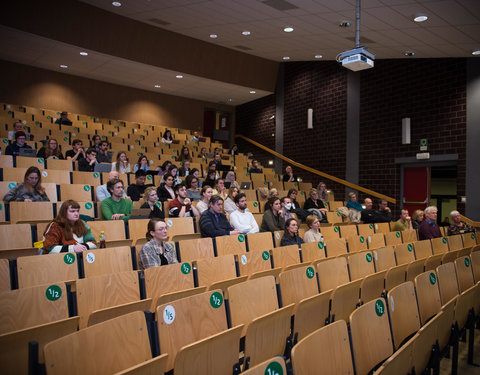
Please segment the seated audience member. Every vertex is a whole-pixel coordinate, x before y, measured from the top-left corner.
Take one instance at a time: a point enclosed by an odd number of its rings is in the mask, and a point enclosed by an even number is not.
[[[40,170],[36,167],[32,167],[34,166],[28,168],[24,176],[24,183],[18,184],[13,188],[4,196],[3,200],[6,202],[18,201],[31,202],[50,201],[44,189],[41,184],[41,175]]]
[[[286,220],[284,230],[284,234],[281,240],[280,245],[281,246],[296,245],[300,247],[304,242],[302,238],[298,235],[298,224],[296,220],[291,218],[291,219]]]
[[[98,135],[94,135],[91,142],[91,147],[94,148],[98,152],[100,148],[100,145],[102,141],[101,137]]]
[[[45,253],[54,254],[64,252],[71,252],[80,253],[87,250],[97,249],[94,237],[91,232],[89,227],[85,222],[80,219],[80,207],[79,203],[73,200],[67,200],[62,204],[56,217],[47,227],[44,233],[43,249]]]
[[[260,167],[259,169],[258,161],[257,160],[253,160],[252,163],[252,165],[249,171],[249,173],[263,173],[263,171]]]
[[[168,129],[166,129],[162,137],[161,141],[162,143],[171,144],[173,141],[172,135],[170,130]]]
[[[241,232],[245,234],[255,233],[259,233],[259,228],[257,223],[252,213],[248,210],[247,205],[247,199],[245,193],[239,193],[234,197],[234,201],[236,205],[237,209],[230,214],[230,222],[233,227]]]
[[[400,219],[395,222],[393,231],[402,231],[406,230],[413,229],[411,219],[410,217],[407,209],[402,209]]]
[[[112,171],[117,171],[121,174],[126,173],[130,173],[131,171],[131,167],[126,154],[123,150],[117,153],[117,158],[116,162],[112,163]]]
[[[262,187],[257,189],[258,195],[260,201],[266,200],[265,205],[264,203],[264,208],[263,212],[266,212],[270,207],[268,202],[270,198],[274,197],[278,197],[278,192],[276,188],[271,188],[273,189],[268,190],[268,188]]]
[[[147,187],[154,186],[151,184],[145,184],[146,180],[146,173],[144,170],[140,169],[135,174],[135,184],[132,184],[128,186],[127,190],[127,194],[133,202],[134,201],[139,201],[142,196],[143,196],[144,192]]]
[[[424,211],[425,216],[425,220],[421,224],[418,230],[419,240],[422,240],[435,238],[442,237],[440,229],[436,222],[437,218],[437,211],[438,213],[437,207],[433,206],[428,206]]]
[[[208,167],[206,174],[209,175],[210,175],[211,172],[215,172],[215,179],[217,179],[221,176],[220,175],[217,170],[217,164],[213,160],[209,162]]]
[[[304,206],[304,210],[306,210],[315,215],[318,216],[321,221],[325,221],[323,220],[326,219],[327,211],[328,211],[325,207],[322,200],[319,199],[319,193],[317,189],[312,188],[309,192],[309,198],[305,201]]]
[[[453,235],[466,233],[475,231],[473,227],[469,224],[461,221],[461,215],[457,210],[453,210],[450,214],[453,224],[448,227],[447,234],[449,235]]]
[[[192,156],[191,156],[189,148],[185,146],[183,146],[180,152],[180,154],[177,158],[176,160],[180,162],[184,162],[187,161],[191,162],[192,160]]]
[[[317,189],[319,193],[319,200],[320,198],[323,202],[327,202],[328,200],[328,191],[325,183],[324,182],[320,182],[317,187]]]
[[[60,118],[59,118],[54,122],[57,124],[66,125],[71,126],[72,125],[72,121],[68,119],[68,113],[64,111],[60,114]]]
[[[220,170],[223,164],[222,163],[221,155],[219,153],[214,155],[214,159],[213,162],[215,163],[216,169],[216,170]]]
[[[261,224],[260,229],[261,232],[274,232],[279,230],[283,230],[285,225],[285,220],[282,214],[281,207],[282,209],[280,198],[271,198],[269,201],[270,208],[264,213]]]
[[[319,231],[320,226],[320,222],[317,216],[313,215],[309,215],[306,219],[306,223],[309,228],[309,230],[305,232],[304,237],[304,241],[305,243],[314,242],[319,242],[323,241],[323,236]]]
[[[190,140],[190,141],[199,143],[200,136],[198,131],[194,131],[193,134],[193,135]]]
[[[223,199],[217,195],[213,195],[209,202],[209,209],[203,212],[200,217],[199,224],[202,237],[214,237],[228,235],[237,235],[242,233],[238,230],[233,228],[228,221],[226,217],[222,212],[223,203]]]
[[[173,178],[173,185],[179,184],[179,183],[183,182],[181,178],[178,175],[178,168],[176,165],[172,164],[171,163],[167,169],[167,173],[171,175]],[[163,183],[165,180],[165,175],[163,175],[161,180],[160,183]]]
[[[203,159],[206,160],[208,155],[207,149],[206,147],[202,147],[200,152],[198,156],[198,157]]]
[[[201,190],[198,185],[199,179],[192,174],[191,174],[186,177],[185,182],[187,189],[187,197],[192,201],[200,201],[202,198],[201,194]]]
[[[140,208],[149,208],[151,211],[149,215],[149,219],[156,218],[164,219],[165,216],[162,208],[162,203],[158,201],[156,190],[155,186],[150,186],[145,189],[143,196],[144,202]]]
[[[147,157],[144,155],[140,155],[137,164],[134,165],[134,169],[133,172],[135,173],[139,170],[143,170],[146,172],[150,170],[150,169]]]
[[[111,195],[107,188],[107,183],[104,184],[99,186],[95,188],[96,195],[97,201],[102,201],[106,199],[107,198],[111,197]],[[118,179],[119,179],[119,173],[115,171],[111,171],[108,175],[108,179],[107,182],[111,180]],[[125,192],[123,194],[123,198],[127,198],[127,196]]]
[[[355,192],[350,192],[348,195],[350,199],[347,203],[347,206],[346,206],[349,210],[349,215],[350,221],[355,223],[359,223],[361,218],[361,213],[363,209],[361,205],[357,200],[357,196]]]
[[[175,192],[173,188],[174,184],[174,177],[169,173],[168,173],[163,176],[164,179],[164,183],[160,185],[157,189],[157,191],[158,199],[162,202],[175,199]]]
[[[296,182],[298,181],[298,177],[293,174],[293,170],[291,166],[287,166],[285,170],[285,174],[283,175],[282,180],[284,182]]]
[[[368,198],[365,198],[364,203],[365,207],[361,212],[361,220],[366,224],[372,223],[376,223],[377,216],[377,212],[373,209],[373,203],[372,199]]]
[[[224,205],[224,210],[226,214],[230,214],[233,212],[237,210],[237,205],[235,204],[234,199],[239,193],[239,189],[235,187],[230,187],[228,191],[227,199],[225,200]]]
[[[133,206],[132,201],[123,197],[124,192],[123,181],[119,179],[115,179],[107,182],[107,188],[111,195],[112,196],[102,201],[101,206],[102,214],[105,220],[128,220],[130,216]]]
[[[418,229],[424,218],[424,211],[420,210],[415,210],[412,215],[412,225],[413,229]]]
[[[379,204],[379,209],[378,214],[380,222],[391,222],[392,220],[392,215],[391,210],[388,206],[388,202],[384,199],[383,198]]]
[[[233,156],[238,155],[239,151],[238,150],[238,145],[236,144],[234,144],[231,149],[230,148],[229,154]]]
[[[202,186],[203,186],[207,185],[212,187],[213,188],[214,188],[217,180],[217,173],[214,171],[207,171],[207,174],[205,179],[203,182]]]
[[[99,146],[97,152],[97,162],[102,163],[112,163],[112,154],[113,153],[108,150],[109,146],[108,141],[104,140],[99,143]]]
[[[225,187],[224,180],[220,178],[218,179],[217,179],[214,186],[213,195],[217,195],[221,197],[224,200],[226,200],[228,196],[228,193],[226,188]]]
[[[23,131],[24,132],[26,136],[26,141],[31,140],[34,138],[29,133],[24,131],[22,122],[18,121],[13,124],[13,130],[10,130],[8,133],[7,137],[10,141],[15,139],[15,136],[16,132],[21,131]]]
[[[201,192],[202,200],[201,200],[197,203],[196,207],[200,214],[201,214],[209,208],[209,203],[211,198],[213,194],[213,190],[211,186],[207,185],[204,185],[201,190]]]
[[[159,167],[157,167],[156,171],[157,171],[159,176],[162,176],[168,173],[168,169],[170,165],[172,165],[171,161],[167,160]]]
[[[200,179],[200,171],[196,168],[192,168],[190,174],[188,175],[193,175],[198,181],[198,187],[200,188],[202,187],[202,183]]]
[[[190,163],[190,161],[185,161],[181,163],[183,164],[182,166],[178,171],[179,176],[182,177],[188,177],[191,172]]]
[[[231,171],[228,171],[225,177],[225,183],[229,183],[229,187],[235,187],[240,190],[240,186],[236,180],[235,172]]]
[[[83,148],[83,141],[79,139],[75,139],[72,143],[72,150],[67,151],[65,155],[67,160],[71,160],[73,162],[78,161],[85,158],[86,156],[85,152]]]
[[[280,201],[281,201],[281,215],[283,216],[284,220],[287,220],[291,218],[295,218],[292,212],[295,210],[293,210],[291,198],[287,197],[283,197]]]
[[[164,265],[178,263],[175,248],[173,244],[168,242],[167,225],[163,220],[156,218],[152,218],[148,223],[146,237],[149,242],[143,245],[139,253],[139,266],[141,270],[153,267],[162,266]]]
[[[301,208],[299,203],[296,200],[297,195],[298,191],[295,189],[290,189],[287,194],[287,196],[291,201],[292,207],[290,210],[290,212],[294,213],[298,216],[296,217],[303,222],[307,219],[306,218],[310,213],[304,209]]]
[[[86,152],[86,156],[85,158],[78,161],[78,165],[79,171],[83,171],[92,172],[94,171],[95,165],[97,162],[96,158],[97,152],[94,148],[89,148]]]
[[[449,227],[451,225],[450,220],[448,216],[446,216],[443,221],[439,224],[442,227]]]
[[[26,144],[26,135],[23,131],[19,131],[15,133],[15,142],[10,143],[6,148],[5,151],[5,155],[9,155],[18,156],[20,152],[21,149],[32,149],[32,147]]]
[[[174,188],[177,197],[169,202],[169,217],[195,217],[200,215],[197,209],[191,204],[191,200],[187,196],[187,191],[186,187],[184,183],[176,184]]]
[[[56,139],[51,138],[46,141],[46,146],[43,147],[38,151],[36,156],[39,157],[46,159],[59,159],[63,160],[65,158],[64,157],[58,146],[58,143]]]

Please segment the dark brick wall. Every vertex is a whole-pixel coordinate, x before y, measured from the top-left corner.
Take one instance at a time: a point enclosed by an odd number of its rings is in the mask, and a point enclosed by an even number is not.
[[[459,154],[458,168],[457,193],[459,197],[465,194],[466,101],[466,59],[416,59],[412,60],[376,60],[374,69],[361,72],[359,184],[365,187],[400,200],[400,169],[393,161],[399,157],[413,157],[418,152],[420,138],[428,138],[429,151],[432,155]],[[340,178],[345,178],[346,157],[347,71],[335,62],[301,62],[285,64],[284,156]],[[236,107],[237,133],[244,134],[269,147],[274,149],[274,123],[267,120],[275,111],[275,95]],[[412,122],[411,131],[412,145],[401,145],[401,121],[402,117],[410,117]],[[307,108],[314,108],[314,129],[307,130]],[[327,180],[327,185],[335,191],[337,197],[341,199],[344,195],[344,188]],[[302,171],[298,171],[305,181],[319,182],[324,179]],[[258,149],[242,143],[243,147],[261,159]],[[458,199],[458,208],[463,213],[464,207]]]

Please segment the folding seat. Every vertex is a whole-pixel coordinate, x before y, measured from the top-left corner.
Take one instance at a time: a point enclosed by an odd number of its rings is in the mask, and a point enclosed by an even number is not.
[[[198,259],[193,263],[197,270],[198,280],[198,284],[201,286],[205,286],[209,287],[215,283],[227,280],[236,279],[237,277],[234,255],[232,254],[218,257]]]
[[[475,284],[472,270],[471,261],[470,257],[466,256],[466,257],[457,258],[454,262],[458,283],[458,287],[460,292],[464,292]]]
[[[302,244],[301,249],[302,255],[302,259],[304,263],[312,262],[317,260],[326,258],[324,242],[320,241],[321,242],[314,242],[306,243]]]
[[[387,270],[383,270],[369,275],[364,277],[360,285],[360,299],[361,303],[365,303],[370,301],[374,299],[382,297],[385,291],[385,281]]]
[[[133,270],[132,264],[131,249],[127,246],[123,246],[121,247],[115,247],[103,249],[88,250],[83,252],[83,265],[85,276],[86,277],[98,276],[107,274],[131,271]]]
[[[375,265],[376,271],[387,270],[393,267],[397,266],[395,255],[394,247],[388,246],[373,250]]]
[[[423,240],[421,241],[416,241],[414,244],[415,251],[415,255],[416,259],[420,259],[429,257],[429,256],[433,255],[432,247],[432,243],[428,240]]]
[[[217,255],[219,256],[231,254],[241,254],[246,253],[246,242],[245,235],[241,234],[240,235],[218,236],[214,239],[216,244]]]
[[[337,239],[327,239],[325,240],[326,250],[326,254],[328,258],[333,257],[347,253],[347,244],[345,239],[343,238],[339,238]]]
[[[360,300],[360,287],[363,279],[359,279],[337,286],[333,291],[331,296],[331,300],[330,317],[331,321],[342,320],[347,319],[354,310],[359,306]]]
[[[291,245],[287,246],[283,246],[275,248],[270,250],[273,260],[273,267],[277,268],[279,267],[283,268],[292,265],[300,263],[300,256],[299,249],[297,245]]]
[[[262,250],[270,249],[274,247],[273,239],[272,237],[272,233],[268,232],[258,232],[260,233],[255,233],[249,234],[245,237],[247,237],[247,242],[249,251]]]
[[[15,224],[18,223],[30,223],[50,221],[54,219],[54,210],[53,203],[49,202],[9,202],[10,210],[10,222]]]
[[[248,252],[244,254],[237,255],[238,267],[240,276],[245,276],[245,275],[250,277],[255,274],[260,273],[264,275],[265,272],[272,271],[272,274],[277,274],[282,270],[279,268],[272,270],[270,254],[269,250],[254,250]]]
[[[437,276],[434,271],[430,271],[419,274],[415,278],[415,287],[420,315],[421,325],[425,325],[427,321],[441,310],[441,305],[440,292],[439,292]]]
[[[397,245],[402,243],[401,231],[394,231],[394,232],[390,232],[384,233],[385,235],[385,242],[388,247],[388,245],[392,246]]]
[[[375,273],[374,260],[373,253],[368,251],[352,254],[347,256],[347,259],[349,267],[350,276],[351,280],[363,279],[364,277],[369,275]]]
[[[366,238],[362,236],[354,235],[356,236],[351,236],[346,238],[347,244],[348,244],[348,248],[350,253],[366,251],[368,247]]]
[[[460,250],[464,248],[463,242],[462,235],[452,235],[454,236],[450,236],[446,237],[447,239],[449,251],[451,251]]]
[[[386,234],[390,232],[390,230],[389,223],[374,223],[375,233],[382,233]]]
[[[215,257],[214,256],[213,238],[199,238],[197,239],[192,239],[180,240],[178,243],[179,251],[182,262],[190,262],[198,259]]]
[[[334,289],[338,286],[350,282],[350,279],[347,266],[347,262],[346,258],[342,257],[328,259],[317,264],[316,266],[319,280],[320,292],[323,292],[327,290]]]
[[[333,239],[337,239],[340,238],[340,230],[339,226],[328,226],[324,227],[320,227],[320,231],[323,236],[325,240]]]
[[[402,232],[402,239],[403,243],[408,243],[413,242],[418,240],[417,231],[415,230],[405,230],[403,231]]]
[[[89,172],[77,171],[73,171],[72,174],[72,180],[73,184],[79,184],[84,185],[97,186],[101,185],[100,178],[100,174],[97,172]]]
[[[425,259],[420,259],[410,263],[407,265],[406,276],[406,280],[409,281],[414,281],[415,277],[424,272],[425,270]]]
[[[291,269],[281,272],[278,277],[282,298],[282,304],[287,305],[293,303],[297,303],[306,298],[311,297],[319,293],[315,268],[312,266],[304,266],[293,269]]]
[[[452,299],[458,296],[459,292],[456,272],[454,263],[451,262],[439,265],[436,269],[436,272],[438,276],[438,282],[442,305],[444,305]]]
[[[448,242],[447,237],[440,237],[438,238],[434,238],[430,240],[432,245],[432,250],[434,255],[438,254],[442,254],[449,251]]]
[[[385,241],[385,237],[383,233],[374,233],[376,234],[365,236],[364,236],[366,239],[368,244],[368,248],[371,249],[375,249],[382,248],[386,246]]]

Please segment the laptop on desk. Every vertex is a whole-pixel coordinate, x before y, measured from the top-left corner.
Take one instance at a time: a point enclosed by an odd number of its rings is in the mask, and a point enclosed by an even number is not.
[[[96,165],[95,163],[94,171],[97,172],[101,173],[106,172],[110,172],[112,169],[112,164],[108,163],[97,163]]]
[[[19,151],[18,156],[27,157],[36,157],[37,153],[37,150],[35,149],[24,148],[20,148]]]

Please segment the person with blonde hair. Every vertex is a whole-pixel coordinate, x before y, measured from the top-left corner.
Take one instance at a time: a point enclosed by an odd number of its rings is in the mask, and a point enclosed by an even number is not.
[[[143,196],[144,202],[140,208],[149,208],[151,211],[149,215],[149,219],[156,218],[164,219],[165,215],[163,209],[161,209],[162,203],[158,201],[158,198],[155,186],[150,186],[145,189]]]
[[[236,186],[231,186],[228,191],[228,195],[227,198],[224,203],[224,209],[225,213],[230,215],[232,213],[237,210],[237,207],[234,201],[235,197],[239,194],[239,190]]]
[[[424,218],[424,211],[418,209],[414,211],[412,215],[412,225],[413,229],[418,229]]]
[[[112,164],[112,171],[118,171],[120,174],[125,173],[130,173],[131,171],[131,167],[127,157],[126,152],[122,151],[119,151],[117,155],[117,161],[113,163]]]
[[[318,242],[323,241],[323,236],[319,231],[320,226],[320,222],[318,217],[314,215],[309,215],[306,219],[306,223],[309,228],[309,230],[305,232],[304,237],[304,241],[305,243],[312,242]]]

